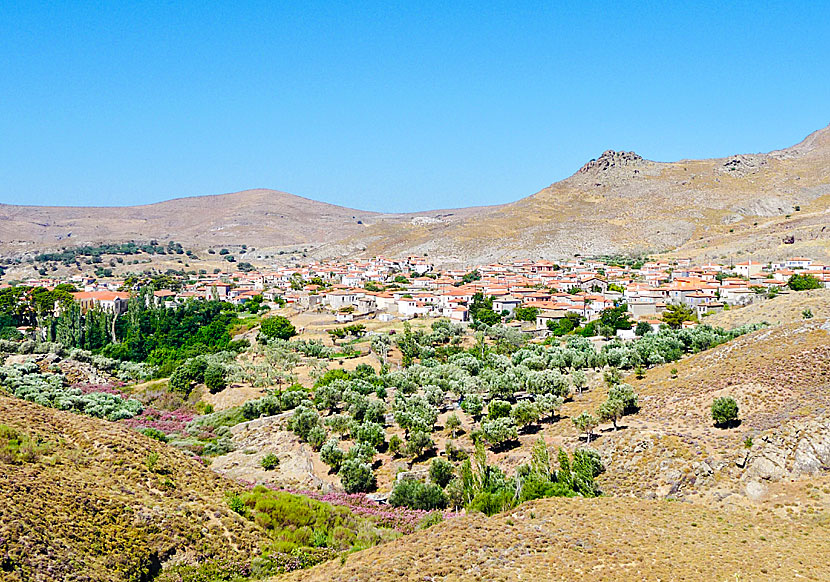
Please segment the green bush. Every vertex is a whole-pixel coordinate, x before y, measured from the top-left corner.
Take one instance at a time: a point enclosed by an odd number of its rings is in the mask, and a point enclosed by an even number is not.
[[[413,479],[402,479],[395,486],[390,496],[389,502],[392,506],[399,507],[403,506],[412,509],[427,510],[442,509],[446,507],[448,502],[447,496],[439,486],[435,484],[425,484]]]
[[[224,376],[224,368],[218,364],[209,364],[204,373],[204,382],[210,393],[215,394],[225,389],[226,383]]]
[[[296,329],[287,318],[279,315],[263,319],[261,326],[261,332],[266,338],[273,339],[280,339],[287,340],[296,334]]]
[[[354,437],[357,442],[368,444],[376,448],[381,448],[385,441],[385,432],[383,426],[377,423],[371,422],[364,422],[358,426],[355,432]]]
[[[492,400],[488,406],[488,419],[493,420],[501,418],[509,417],[512,408],[510,403],[500,400]]]
[[[279,459],[276,454],[270,453],[266,455],[261,459],[260,463],[263,469],[270,471],[276,469],[279,465]]]
[[[737,403],[734,398],[728,396],[716,398],[711,405],[711,412],[712,418],[716,425],[722,427],[729,427],[737,421],[739,409]]]
[[[443,489],[451,481],[454,475],[454,466],[449,462],[443,459],[436,458],[431,461],[429,473],[431,481]]]
[[[359,459],[349,459],[342,463],[339,473],[343,487],[347,493],[369,492],[375,489],[376,485],[376,479],[371,467],[368,463],[361,462]]]
[[[335,438],[331,438],[321,447],[320,454],[321,460],[335,472],[339,471],[341,465],[345,457],[345,453],[339,446],[339,441]]]
[[[817,278],[812,275],[808,275],[795,274],[790,277],[787,284],[791,290],[798,291],[816,289],[822,288],[823,286],[822,282]]]
[[[312,428],[307,435],[307,440],[311,447],[315,451],[319,451],[325,442],[328,436],[326,430],[321,424]]]
[[[318,413],[314,410],[308,407],[300,405],[296,408],[288,424],[288,428],[300,437],[301,440],[308,441],[312,429],[322,426],[322,421]]]
[[[147,437],[166,443],[168,441],[167,437],[163,431],[153,428],[145,428],[139,431]]]
[[[419,457],[434,447],[434,442],[429,434],[423,431],[413,431],[410,435],[405,448],[406,453],[414,457]]]

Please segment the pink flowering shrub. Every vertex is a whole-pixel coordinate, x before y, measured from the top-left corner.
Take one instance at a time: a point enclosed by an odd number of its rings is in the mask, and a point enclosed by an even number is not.
[[[195,415],[192,411],[185,409],[181,409],[170,411],[157,409],[149,407],[143,410],[142,413],[132,418],[121,421],[126,425],[135,429],[148,428],[153,428],[161,431],[168,435],[171,434],[183,434],[187,424],[192,421]]]
[[[125,398],[129,398],[129,395],[119,389],[125,385],[119,382],[109,382],[111,383],[95,384],[89,384],[79,383],[72,386],[72,387],[80,389],[83,394],[96,393],[104,393],[111,394]]]

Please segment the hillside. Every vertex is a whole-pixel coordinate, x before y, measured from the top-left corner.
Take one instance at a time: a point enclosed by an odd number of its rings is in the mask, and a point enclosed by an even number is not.
[[[777,487],[789,479],[816,478],[830,463],[830,320],[813,319],[760,330],[714,348],[647,371],[643,379],[627,378],[639,395],[640,412],[623,420],[621,430],[615,431],[606,423],[592,444],[602,454],[608,470],[599,479],[602,490],[611,495],[634,495],[645,498],[671,498],[743,506],[773,499]],[[708,410],[714,397],[733,396],[739,405],[740,426],[728,429],[714,427]],[[608,391],[598,387],[576,397],[562,409],[571,419],[583,411],[594,411],[605,398]],[[578,444],[577,432],[570,421],[554,424],[546,438],[569,447]]]
[[[830,318],[830,289],[817,289],[798,292],[785,292],[770,300],[753,303],[745,307],[733,309],[713,314],[705,318],[705,323],[715,326],[720,326],[728,329],[749,323],[765,321],[771,324],[796,322],[804,319],[803,312],[809,308],[815,318]]]
[[[23,249],[28,243],[50,246],[154,239],[209,244],[268,244],[274,246],[320,243],[361,231],[363,225],[378,219],[376,214],[331,205],[272,190],[258,189],[223,195],[180,198],[150,205],[127,207],[49,207],[0,205],[0,239],[7,247]]]
[[[639,395],[640,412],[624,419],[616,432],[608,423],[601,425],[590,445],[600,451],[607,470],[598,479],[605,496],[595,499],[548,499],[532,501],[489,519],[474,513],[350,557],[344,562],[330,562],[309,571],[273,579],[278,582],[329,580],[574,580],[826,580],[829,563],[826,552],[830,547],[830,399],[830,319],[793,320],[745,335],[722,345],[647,371],[642,379],[627,377]],[[561,420],[544,426],[539,433],[522,437],[518,448],[489,456],[489,461],[510,468],[529,460],[531,444],[540,436],[552,447],[572,448],[584,441],[569,420],[583,411],[593,411],[606,397],[607,389],[595,386],[564,405]],[[729,429],[714,427],[708,409],[714,397],[732,395],[740,405],[740,424]],[[776,314],[789,302],[823,299],[818,293],[785,295],[767,303]],[[741,322],[767,313],[747,309]]]
[[[770,259],[800,253],[830,259],[830,231],[825,227],[830,204],[830,127],[817,131],[793,147],[765,154],[737,155],[726,158],[665,163],[649,161],[632,152],[607,151],[582,167],[576,174],[529,197],[497,209],[484,209],[468,222],[401,226],[394,232],[385,224],[374,225],[366,234],[378,238],[369,244],[369,250],[387,253],[416,251],[450,259],[464,257],[476,262],[508,257],[559,257],[619,253],[658,252],[680,247],[678,253],[706,259],[750,253]],[[783,245],[783,237],[795,236],[794,245]]]
[[[773,259],[800,253],[819,260],[830,259],[830,231],[825,227],[830,206],[830,127],[817,131],[793,147],[764,154],[737,155],[726,158],[665,163],[649,161],[632,152],[607,151],[570,177],[509,205],[403,214],[383,214],[349,209],[270,190],[252,190],[231,194],[177,199],[145,206],[93,208],[0,205],[0,246],[7,255],[76,244],[150,239],[175,240],[197,248],[225,244],[246,244],[269,248],[303,245],[314,256],[427,254],[440,263],[480,262],[517,257],[565,257],[597,254],[675,251],[684,256],[709,259],[751,254],[758,259]]]
[[[162,564],[216,557],[248,561],[266,541],[265,533],[230,510],[224,496],[234,485],[180,452],[118,424],[51,409],[20,400],[0,396],[0,566],[3,580],[146,580],[157,574]]]
[[[488,519],[479,514],[454,519],[386,545],[349,556],[345,563],[330,562],[307,571],[274,579],[282,581],[442,580],[449,581],[583,580],[593,582],[627,580],[827,580],[830,533],[825,520],[817,516],[802,520],[781,520],[770,515],[741,510],[713,510],[689,504],[616,498],[580,499],[553,499],[530,502],[508,512]]]

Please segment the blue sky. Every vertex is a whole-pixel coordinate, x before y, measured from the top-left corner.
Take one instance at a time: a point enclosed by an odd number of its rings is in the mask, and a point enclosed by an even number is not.
[[[383,211],[409,211],[506,202],[521,198],[573,173],[582,163],[608,149],[632,149],[653,160],[724,156],[787,147],[830,122],[830,3],[605,2],[404,2],[58,2],[41,3],[6,0],[0,6],[0,202],[18,204],[119,205],[267,187],[346,206]]]

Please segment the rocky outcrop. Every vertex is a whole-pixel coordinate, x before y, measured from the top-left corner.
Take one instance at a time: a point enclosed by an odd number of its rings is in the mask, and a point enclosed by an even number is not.
[[[613,168],[636,166],[643,165],[644,159],[633,151],[624,151],[606,150],[599,158],[590,160],[578,170],[578,174],[598,173],[605,172]]]
[[[830,470],[830,421],[815,421],[795,425],[781,432],[775,432],[761,436],[758,443],[749,454],[742,478],[749,481],[776,481],[786,478],[797,478],[816,474]]]

